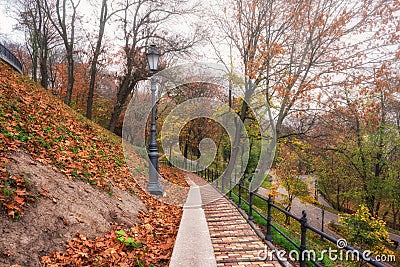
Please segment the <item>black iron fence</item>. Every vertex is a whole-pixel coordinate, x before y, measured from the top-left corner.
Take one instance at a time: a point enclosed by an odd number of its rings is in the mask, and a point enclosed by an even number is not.
[[[182,158],[176,157],[173,158],[172,161],[169,160],[165,157],[164,157],[160,159],[160,163],[170,166],[174,165],[173,166],[190,171],[191,172],[200,173],[201,168],[200,167],[196,162]],[[210,174],[212,171],[212,170],[208,170]],[[208,175],[211,177],[211,174]]]
[[[198,170],[203,168],[197,168],[197,174],[203,177],[217,189],[228,196],[232,200],[232,195],[236,196],[238,202],[237,206],[242,209],[244,202],[248,207],[247,217],[249,221],[254,221],[254,217],[255,213],[265,220],[266,224],[264,236],[264,241],[272,241],[272,228],[280,235],[298,249],[300,257],[298,259],[301,267],[305,267],[308,262],[315,266],[322,267],[321,263],[313,257],[313,253],[307,248],[307,233],[311,232],[335,245],[340,249],[347,251],[346,255],[350,255],[350,259],[355,259],[366,262],[372,266],[385,267],[388,266],[374,258],[350,246],[346,243],[339,247],[339,244],[342,240],[329,235],[324,232],[323,226],[324,222],[322,222],[322,228],[320,230],[310,225],[307,221],[307,214],[303,209],[301,217],[297,217],[289,212],[273,203],[271,197],[266,198],[256,193],[252,192],[240,182],[235,186],[224,184],[223,179],[220,179],[218,171],[210,169]],[[300,245],[298,243],[282,231],[274,221],[272,214],[273,209],[299,222],[300,226]],[[267,204],[267,213],[254,208],[254,201],[256,197]],[[324,209],[322,209],[322,213],[324,213]]]
[[[0,58],[2,59],[9,64],[15,69],[22,74],[22,65],[18,59],[16,58],[14,54],[7,49],[4,45],[0,44]]]

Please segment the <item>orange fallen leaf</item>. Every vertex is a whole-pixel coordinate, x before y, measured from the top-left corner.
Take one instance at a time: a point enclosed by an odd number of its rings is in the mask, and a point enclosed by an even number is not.
[[[24,198],[18,197],[20,196],[15,196],[14,199],[18,204],[23,205],[24,205],[25,201]]]
[[[26,195],[26,190],[24,187],[23,189],[19,188],[14,192],[19,196],[23,196]]]
[[[14,218],[15,214],[14,210],[13,209],[9,209],[7,213],[8,215],[9,216],[13,218]]]
[[[41,188],[43,190],[47,192],[49,192],[48,186],[47,188],[44,184]]]

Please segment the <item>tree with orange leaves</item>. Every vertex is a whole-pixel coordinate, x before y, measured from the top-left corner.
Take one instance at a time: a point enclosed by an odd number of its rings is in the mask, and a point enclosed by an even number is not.
[[[153,0],[133,1],[127,0],[125,1],[116,1],[119,8],[123,10],[119,22],[119,27],[123,44],[120,50],[118,57],[121,61],[122,69],[118,79],[119,83],[115,102],[108,127],[109,131],[114,131],[117,125],[127,99],[135,92],[140,82],[146,80],[153,74],[149,71],[145,54],[151,42],[157,43],[159,52],[166,58],[166,55],[176,52],[186,52],[196,43],[201,39],[201,34],[197,32],[191,36],[183,36],[171,33],[166,27],[175,17],[192,12],[193,7],[182,0],[172,0],[167,3],[161,1]],[[159,69],[165,68],[165,61],[160,63]]]
[[[264,88],[267,102],[276,112],[276,128],[278,136],[282,136],[281,129],[285,118],[294,113],[302,114],[317,106],[325,89],[355,75],[361,78],[358,69],[368,66],[371,62],[387,60],[395,57],[395,51],[390,51],[382,56],[382,49],[392,46],[394,40],[399,38],[399,30],[396,20],[396,13],[400,8],[399,1],[357,1],[309,0],[303,1],[291,0],[287,1],[277,0],[272,1],[260,0],[245,1],[241,0],[231,0],[225,9],[224,16],[216,21],[228,40],[237,48],[239,67],[243,74],[257,86]],[[246,88],[248,93],[252,93],[253,88]]]
[[[75,28],[76,30],[77,13],[77,9],[81,1],[77,1],[71,0],[70,1],[64,0],[58,0],[54,1],[50,0],[45,0],[42,8],[43,8],[50,22],[62,40],[64,45],[66,55],[67,67],[67,88],[65,97],[64,101],[67,105],[71,105],[73,89],[75,80],[74,74],[75,60],[74,56],[76,41],[76,35]]]
[[[291,0],[231,0],[224,6],[224,14],[216,19],[218,25],[227,40],[237,51],[237,68],[245,77],[245,98],[250,98],[254,93],[256,88],[261,88],[265,95],[266,103],[274,115],[274,125],[277,137],[282,138],[297,134],[283,132],[284,121],[288,118],[295,119],[308,114],[318,112],[325,107],[322,104],[326,91],[346,81],[351,77],[363,78],[362,68],[370,67],[372,62],[381,62],[395,58],[395,53],[392,49],[384,53],[399,37],[398,17],[399,1],[307,0],[303,1]],[[237,153],[236,149],[239,137],[234,140],[230,165],[234,166]],[[248,109],[247,102],[243,101],[240,117],[244,122]],[[225,174],[231,175],[229,166]]]

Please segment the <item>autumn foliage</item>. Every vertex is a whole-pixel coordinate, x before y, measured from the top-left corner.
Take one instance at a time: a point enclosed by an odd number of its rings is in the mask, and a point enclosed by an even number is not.
[[[174,184],[184,187],[189,187],[184,175],[180,170],[175,167],[164,165],[166,164],[161,164],[159,167],[159,171],[162,177]]]
[[[12,217],[13,219],[17,219],[23,215],[23,208],[26,203],[33,200],[33,196],[27,191],[25,181],[23,176],[19,175],[13,176],[9,175],[3,167],[0,173],[0,202],[6,210],[8,216]],[[7,158],[2,158],[2,162],[7,162]]]
[[[378,255],[384,253],[388,254],[390,253],[385,246],[381,245],[384,243],[390,244],[391,242],[386,226],[385,222],[383,220],[372,217],[371,213],[365,205],[360,205],[356,212],[353,214],[342,214],[339,221],[345,225],[345,229],[347,230],[346,235],[351,243],[361,247],[370,249],[374,254]]]
[[[31,200],[23,177],[13,177],[8,174],[6,169],[8,152],[22,149],[30,153],[36,160],[49,165],[66,175],[71,179],[81,179],[101,189],[109,191],[112,186],[134,193],[146,206],[146,211],[142,211],[139,216],[140,222],[130,227],[122,225],[116,225],[107,235],[91,240],[87,239],[83,233],[79,233],[76,238],[69,241],[67,252],[57,252],[42,258],[43,266],[86,266],[90,265],[117,266],[136,266],[140,263],[153,264],[160,266],[166,266],[169,262],[182,213],[181,208],[164,204],[150,196],[138,186],[134,178],[125,163],[120,139],[114,135],[79,115],[28,78],[20,75],[12,70],[5,63],[0,62],[0,144],[3,149],[0,152],[2,163],[0,170],[0,204],[11,217],[22,216],[25,208],[25,203]],[[143,245],[138,248],[128,247],[116,239],[115,230],[124,229],[126,234]],[[142,159],[137,158],[137,165],[145,165]]]

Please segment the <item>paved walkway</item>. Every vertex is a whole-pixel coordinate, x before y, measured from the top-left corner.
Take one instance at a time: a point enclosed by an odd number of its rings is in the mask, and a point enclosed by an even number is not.
[[[192,185],[191,190],[198,188],[200,192],[202,205],[209,232],[209,239],[214,254],[215,266],[241,266],[246,267],[259,266],[272,267],[283,266],[276,260],[269,261],[271,255],[265,255],[263,251],[266,251],[265,245],[260,238],[242,215],[231,202],[201,178],[193,174],[187,173],[187,177]],[[201,259],[196,260],[194,255],[201,255],[204,250],[204,243],[200,246],[196,245],[199,239],[196,233],[191,233],[182,234],[185,230],[180,228],[186,224],[184,221],[188,219],[185,215],[188,209],[184,207],[184,213],[174,250],[170,266],[213,266],[208,258],[205,262]],[[187,256],[177,257],[185,250],[192,255],[188,261]],[[191,223],[196,223],[192,220],[198,220],[191,217]],[[179,249],[186,244],[186,249]],[[260,257],[267,258],[267,261],[260,259]],[[194,202],[189,200],[189,196],[187,202]],[[185,235],[186,238],[181,238]],[[184,243],[181,242],[186,239]]]

